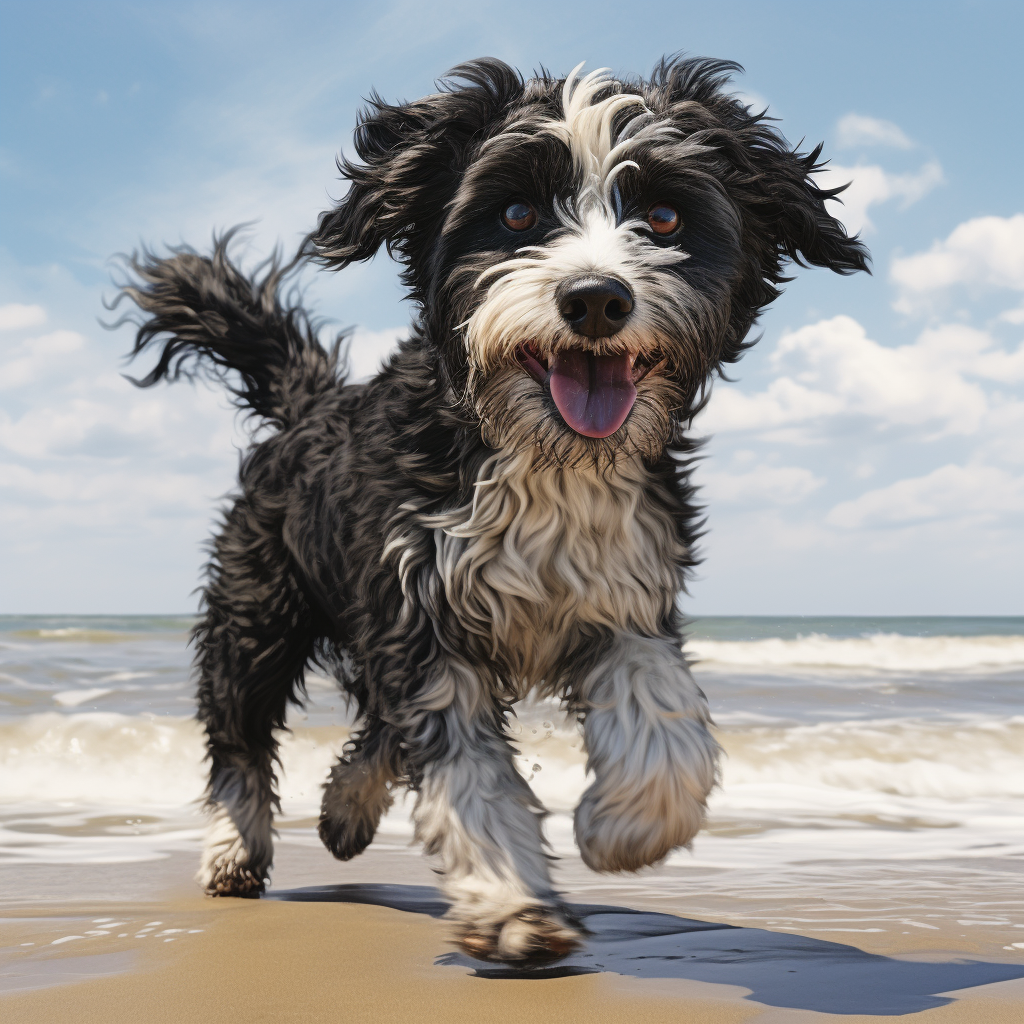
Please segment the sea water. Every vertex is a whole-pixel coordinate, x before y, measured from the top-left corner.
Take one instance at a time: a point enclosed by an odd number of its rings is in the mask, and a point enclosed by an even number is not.
[[[725,755],[706,830],[668,860],[705,893],[736,891],[806,898],[859,877],[862,884],[895,887],[933,882],[961,892],[963,921],[1024,928],[1024,907],[1004,898],[1024,864],[1024,618],[733,618],[701,618],[690,623],[686,648],[695,676],[707,695]],[[198,851],[202,835],[203,741],[195,719],[188,617],[6,617],[0,617],[0,862],[65,864],[145,861],[179,850]],[[351,711],[332,679],[310,672],[306,707],[292,709],[282,743],[280,842],[313,845],[322,782],[348,736]],[[525,702],[509,723],[520,769],[551,813],[544,828],[556,853],[573,858],[571,812],[588,782],[581,736],[552,703]],[[378,843],[403,847],[411,839],[410,802],[399,800],[383,824]],[[771,920],[776,926],[799,928],[798,916],[782,921],[777,907]],[[849,930],[873,930],[861,916]]]

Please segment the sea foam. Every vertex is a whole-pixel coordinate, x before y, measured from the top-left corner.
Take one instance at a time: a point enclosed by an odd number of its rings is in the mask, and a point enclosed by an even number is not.
[[[1016,857],[1021,840],[1024,790],[1024,638],[1018,625],[994,622],[974,634],[918,636],[885,632],[833,636],[811,631],[741,641],[741,630],[765,629],[756,622],[688,641],[686,648],[711,704],[724,754],[720,787],[711,795],[709,827],[696,838],[692,853],[673,854],[673,862],[752,867],[860,857]],[[184,621],[146,622],[146,632],[133,632],[131,620],[21,622],[0,637],[0,792],[0,858],[67,862],[151,859],[174,849],[197,850],[202,830],[201,804],[206,775],[204,736],[194,717]],[[310,706],[293,714],[281,739],[281,841],[313,844],[323,782],[350,733],[345,704],[332,680],[309,673]],[[572,851],[572,812],[589,781],[581,732],[550,701],[520,704],[508,725],[518,768],[551,813],[544,825],[556,852]],[[385,842],[408,842],[413,799],[401,798],[381,826]]]
[[[869,670],[890,672],[985,673],[1024,668],[1024,636],[910,636],[892,633],[877,633],[861,637],[834,637],[813,633],[793,639],[773,638],[745,641],[690,639],[684,648],[692,660],[705,667],[727,666],[734,670],[758,671],[818,669]]]

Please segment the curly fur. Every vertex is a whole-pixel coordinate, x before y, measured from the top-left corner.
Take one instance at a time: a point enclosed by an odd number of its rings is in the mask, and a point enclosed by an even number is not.
[[[832,193],[813,184],[821,148],[797,154],[765,119],[726,94],[729,62],[674,58],[661,62],[649,80],[618,81],[603,73],[524,79],[498,60],[482,60],[458,67],[433,96],[396,106],[373,96],[355,132],[356,160],[338,163],[350,189],[287,267],[275,259],[248,276],[232,264],[227,234],[207,257],[183,246],[162,257],[146,251],[129,259],[132,279],[122,291],[142,312],[133,355],[158,350],[158,361],[139,386],[206,373],[226,382],[239,404],[270,424],[242,461],[237,496],[213,542],[196,642],[200,717],[209,739],[211,828],[199,880],[214,895],[257,895],[271,868],[277,734],[312,662],[332,670],[357,707],[360,724],[325,787],[319,834],[335,855],[346,860],[365,849],[399,785],[416,790],[416,834],[440,864],[461,943],[475,957],[533,962],[558,958],[580,941],[579,928],[552,886],[541,826],[544,812],[515,767],[504,720],[511,703],[533,690],[556,696],[582,721],[592,781],[576,813],[576,836],[585,861],[597,870],[635,870],[688,843],[700,827],[718,756],[706,702],[686,667],[677,597],[694,562],[700,515],[689,476],[696,445],[684,434],[717,369],[739,357],[761,309],[775,297],[789,260],[846,273],[866,268],[866,252],[824,208]],[[289,274],[306,257],[337,269],[372,257],[382,245],[399,261],[417,312],[409,336],[379,375],[363,385],[343,382],[338,340],[329,352],[317,342],[318,324],[283,290]],[[563,421],[544,379],[525,372],[516,355],[528,341],[540,360],[570,349],[640,361],[636,402],[623,424],[605,439],[583,436]],[[630,321],[610,337],[580,337],[556,307],[560,286],[581,273],[613,276],[635,300]],[[677,237],[662,239],[647,226],[646,211],[653,202],[673,203],[683,220]],[[509,201],[529,201],[537,223],[517,234],[499,219]]]

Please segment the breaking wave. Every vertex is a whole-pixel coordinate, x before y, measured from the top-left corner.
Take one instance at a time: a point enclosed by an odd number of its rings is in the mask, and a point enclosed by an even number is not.
[[[793,639],[771,638],[746,641],[691,639],[685,647],[689,656],[703,668],[727,667],[732,670],[759,671],[817,669],[831,669],[910,673],[987,673],[1024,669],[1024,636],[939,636],[921,637],[890,633],[878,633],[861,637],[839,638],[813,633]]]
[[[749,784],[818,786],[864,794],[963,799],[974,797],[1024,797],[1024,715],[1009,718],[966,716],[958,722],[902,719],[725,728],[717,731],[725,753],[722,792]],[[49,712],[0,723],[0,804],[28,802],[103,805],[183,806],[201,798],[204,783],[204,751],[201,727],[194,719],[93,712],[70,715]],[[530,725],[513,725],[513,739],[520,752],[516,761],[542,800],[554,809],[571,809],[585,785],[583,742],[576,728],[552,721],[534,732]],[[321,786],[350,732],[345,726],[299,727],[281,736],[281,793],[288,810],[295,814],[318,809]]]

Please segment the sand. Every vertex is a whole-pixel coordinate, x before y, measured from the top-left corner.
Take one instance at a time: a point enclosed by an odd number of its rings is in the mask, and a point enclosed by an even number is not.
[[[321,849],[281,846],[271,898],[255,901],[205,899],[190,885],[191,859],[182,856],[141,864],[93,866],[6,866],[0,869],[4,907],[0,924],[0,1019],[7,1024],[26,1022],[287,1022],[590,1022],[747,1022],[786,1024],[835,1020],[997,1024],[1024,1021],[1024,956],[963,950],[952,933],[907,936],[901,949],[871,950],[871,935],[849,940],[730,926],[724,917],[686,918],[684,908],[644,905],[609,886],[598,904],[571,869],[563,873],[593,935],[586,949],[557,968],[528,975],[474,963],[452,950],[432,874],[419,858],[401,850],[373,850],[350,865],[336,865]]]

